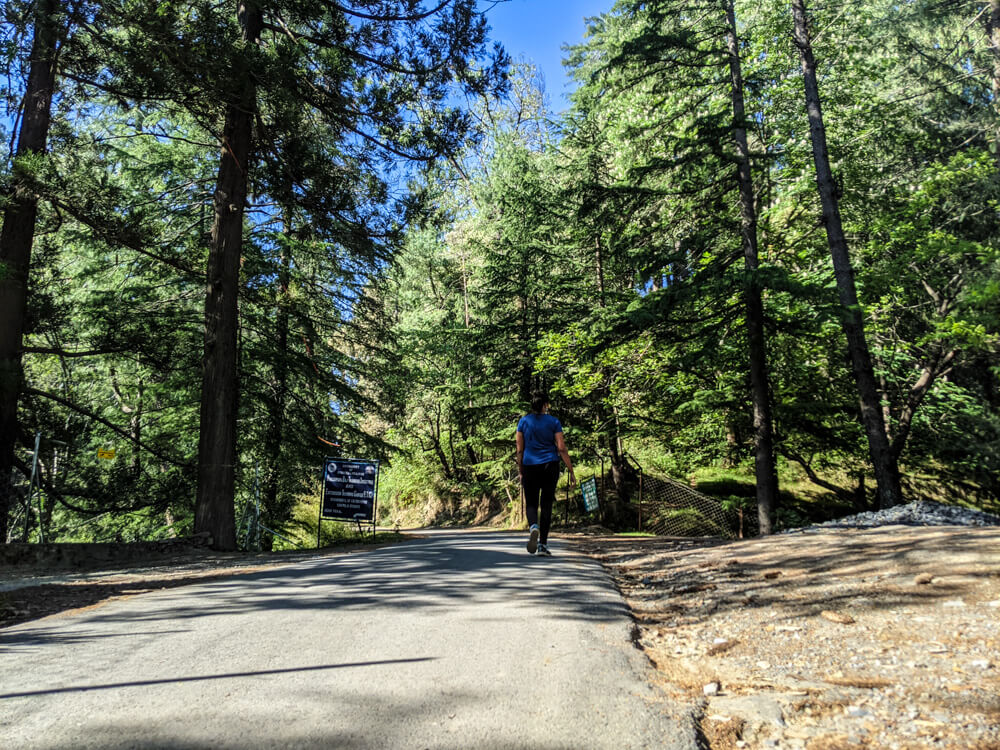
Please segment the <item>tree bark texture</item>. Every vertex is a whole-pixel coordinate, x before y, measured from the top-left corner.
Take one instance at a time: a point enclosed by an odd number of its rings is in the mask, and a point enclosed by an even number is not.
[[[905,403],[901,407],[893,433],[890,445],[893,455],[897,461],[904,449],[912,427],[913,418],[918,408],[937,380],[949,371],[958,352],[957,350],[940,348],[935,351],[921,371],[916,381],[911,387]]]
[[[610,432],[608,438],[612,479],[619,502],[622,506],[626,505],[631,501],[632,487],[636,482],[638,475],[629,463],[625,453],[624,446],[621,435],[620,421],[617,407],[611,406]]]
[[[208,260],[198,470],[198,485],[195,515],[195,532],[209,532],[215,549],[231,550],[236,548],[235,514],[234,505],[239,372],[237,346],[239,277],[244,215],[253,142],[253,127],[256,105],[256,89],[249,63],[244,66],[241,88],[227,105],[219,170],[214,198],[214,216]],[[249,52],[261,36],[263,21],[262,10],[254,3],[238,2],[238,17]]]
[[[794,26],[793,39],[800,53],[808,118],[819,194],[842,313],[842,326],[846,335],[853,373],[859,394],[862,421],[868,440],[870,457],[873,465],[880,508],[887,508],[903,502],[897,462],[890,447],[871,357],[864,331],[862,311],[857,294],[852,267],[839,209],[838,191],[831,171],[818,87],[815,61],[812,50],[804,0],[792,0]]]
[[[21,166],[15,161],[11,189],[11,200],[4,212],[0,241],[0,545],[7,540],[10,505],[14,498],[13,478],[14,454],[19,428],[17,413],[19,399],[23,389],[23,342],[30,263],[38,206],[38,201]],[[22,119],[15,154],[17,159],[43,154],[46,148],[56,71],[56,61],[60,32],[56,17],[60,6],[56,0],[38,0],[35,11],[34,31]]]
[[[986,35],[993,62],[991,81],[992,101],[995,115],[993,136],[994,156],[1000,167],[1000,0],[990,0],[989,12],[986,18]]]
[[[606,305],[605,300],[605,278],[604,259],[599,235],[595,242],[595,253],[596,289],[598,297],[598,306],[603,309]]]
[[[747,134],[745,126],[745,110],[742,74],[734,6],[731,0],[727,4],[727,43],[732,84],[733,136],[737,153],[737,169],[739,186],[742,240],[745,264],[745,280],[744,292],[749,350],[749,369],[753,415],[756,490],[759,530],[762,536],[772,532],[778,493],[778,483],[775,465],[773,441],[773,423],[767,365],[763,302],[759,278],[757,220]]]
[[[441,412],[440,405],[437,405],[436,419],[432,420],[429,415],[427,419],[432,447],[437,457],[441,464],[444,475],[448,480],[454,476],[441,442]]]
[[[268,423],[264,446],[265,464],[263,487],[263,502],[265,521],[270,524],[284,517],[284,508],[279,508],[279,494],[281,470],[281,448],[285,431],[285,413],[288,397],[288,354],[290,261],[290,254],[287,249],[282,252],[278,277],[278,291],[275,324],[276,352],[272,399],[268,405]],[[274,537],[269,535],[265,543],[265,548],[270,550]],[[286,221],[286,232],[290,234],[290,224]]]

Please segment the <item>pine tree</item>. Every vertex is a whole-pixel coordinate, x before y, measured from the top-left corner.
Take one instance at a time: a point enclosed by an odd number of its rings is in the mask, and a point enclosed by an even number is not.
[[[861,406],[862,421],[868,438],[869,451],[875,474],[880,507],[887,508],[903,501],[897,460],[891,451],[870,353],[864,330],[863,314],[855,286],[853,269],[840,214],[838,190],[831,170],[816,73],[816,64],[812,51],[804,0],[792,0],[795,43],[801,55],[803,79],[818,190],[823,212],[823,222],[827,235],[842,311],[842,322]]]
[[[13,174],[9,190],[11,198],[3,210],[3,224],[0,230],[0,322],[0,415],[0,542],[7,541],[9,509],[14,498],[12,479],[15,445],[21,432],[18,421],[18,406],[23,388],[22,351],[29,286],[29,272],[38,206],[32,179],[44,158],[51,120],[51,107],[56,84],[58,50],[65,31],[65,20],[61,13],[61,4],[55,0],[38,0],[34,8],[28,79],[24,94],[23,114],[18,132]]]

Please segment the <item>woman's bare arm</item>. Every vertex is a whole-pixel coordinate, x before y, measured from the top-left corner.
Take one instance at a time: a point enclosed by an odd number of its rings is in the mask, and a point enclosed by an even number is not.
[[[562,432],[555,433],[555,441],[558,452],[568,470],[570,484],[575,485],[576,481],[574,471],[566,443]]]

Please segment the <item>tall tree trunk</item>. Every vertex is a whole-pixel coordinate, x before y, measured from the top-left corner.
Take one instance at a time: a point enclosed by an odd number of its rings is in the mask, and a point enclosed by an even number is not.
[[[468,287],[469,281],[465,254],[463,250],[460,255],[461,263],[464,312],[464,325],[467,332],[471,331],[471,319],[469,301],[469,291]],[[467,372],[467,406],[470,411],[469,416],[471,420],[471,411],[474,405],[473,396],[473,381],[471,364]]]
[[[605,298],[606,294],[605,285],[605,265],[600,238],[598,235],[595,242],[595,255],[596,289],[598,297],[598,304],[600,308],[604,308],[606,304]]]
[[[729,0],[726,7],[728,28],[727,39],[732,86],[732,100],[734,121],[733,138],[736,146],[740,202],[742,240],[746,270],[744,291],[749,345],[749,364],[753,413],[756,489],[759,529],[761,535],[771,534],[778,493],[778,485],[773,446],[773,423],[769,389],[762,295],[758,272],[758,251],[757,220],[746,127],[741,66],[733,0]]]
[[[742,442],[737,421],[737,413],[727,408],[724,413],[726,432],[726,445],[725,454],[722,459],[721,466],[726,469],[733,469],[740,463],[741,442]]]
[[[617,407],[610,403],[610,396],[616,372],[608,366],[601,369],[603,386],[602,395],[598,403],[597,412],[600,423],[609,425],[609,430],[607,435],[613,484],[620,502],[627,503],[630,495],[629,480],[629,467],[624,455]],[[606,281],[605,277],[606,261],[601,242],[600,234],[596,235],[594,243],[594,261],[596,301],[599,308],[604,309],[606,305]],[[593,172],[589,178],[596,183],[598,178]]]
[[[132,462],[131,469],[134,481],[138,482],[141,476],[142,463],[141,458],[142,432],[142,424],[144,405],[144,384],[141,378],[138,384],[137,402],[135,408],[135,412],[130,425],[134,441]]]
[[[637,478],[637,474],[627,460],[621,435],[619,413],[616,406],[611,406],[610,430],[608,436],[611,469],[613,484],[620,502],[625,505],[630,502],[632,491],[632,486]]]
[[[454,441],[454,430],[451,425],[451,420],[448,420],[448,442],[449,454],[451,458],[451,463],[454,468],[457,477],[460,479],[466,478],[466,472],[460,468],[460,463],[456,456],[456,451]]]
[[[466,459],[469,463],[471,472],[473,466],[481,462],[472,444],[472,433],[467,429],[472,420],[459,419],[457,422],[457,427],[460,437],[464,444],[466,455]]]
[[[990,0],[990,6],[986,21],[986,29],[987,43],[993,59],[993,66],[991,79],[992,99],[995,118],[993,135],[994,157],[1000,166],[1000,0]]]
[[[890,448],[871,357],[865,336],[862,312],[857,295],[853,271],[839,211],[838,193],[830,166],[816,74],[816,67],[811,46],[804,0],[792,0],[794,24],[794,41],[800,52],[807,108],[818,189],[842,312],[842,324],[847,340],[853,371],[859,394],[862,421],[867,435],[870,456],[874,469],[880,508],[886,508],[901,503],[902,496],[898,466]]]
[[[520,364],[519,387],[519,398],[522,403],[530,403],[532,391],[533,369],[530,356],[529,329],[529,314],[527,296],[521,296],[518,301],[520,308],[520,322],[521,340],[519,344],[520,349],[519,354],[521,360]]]
[[[288,375],[287,357],[288,353],[290,263],[290,252],[284,248],[280,259],[275,324],[275,336],[276,352],[272,399],[268,406],[268,422],[264,444],[264,474],[262,491],[265,520],[269,525],[284,521],[285,509],[280,507],[278,500],[281,466],[281,447],[284,435],[285,411],[287,405]],[[268,535],[264,546],[269,550],[273,544],[273,536]],[[286,221],[285,230],[287,235],[291,234],[290,222]]]
[[[40,525],[43,531],[42,537],[48,542],[54,542],[50,532],[51,524],[55,501],[45,493],[38,495],[43,498],[40,516]],[[53,445],[49,471],[49,478],[52,484],[56,483],[58,479],[58,474],[60,467],[58,447]]]
[[[244,69],[241,91],[236,92],[236,101],[228,103],[223,133],[221,158],[214,199],[214,216],[208,262],[198,472],[198,487],[195,514],[195,531],[210,533],[215,550],[233,550],[236,546],[234,502],[238,393],[237,331],[238,327],[238,292],[244,209],[247,195],[256,101],[256,87],[248,64]],[[263,20],[261,9],[252,2],[238,2],[238,17],[246,47],[251,51],[260,38]]]
[[[448,462],[447,456],[444,451],[441,442],[442,433],[441,424],[441,412],[440,405],[438,405],[434,421],[428,416],[427,418],[432,446],[438,459],[440,461],[445,478],[450,479],[454,476],[452,469]]]
[[[890,444],[890,448],[894,457],[897,461],[902,454],[911,431],[913,418],[918,408],[937,380],[948,373],[957,354],[957,350],[944,347],[938,347],[934,351],[915,382],[912,386],[905,402],[900,409]]]
[[[11,198],[3,214],[3,225],[0,231],[0,544],[7,542],[10,505],[14,498],[12,471],[16,441],[19,430],[17,408],[23,385],[22,352],[30,261],[38,207],[38,200],[18,159],[45,153],[56,71],[56,61],[60,32],[57,16],[60,5],[56,0],[37,0],[35,8],[34,31],[22,121],[17,142],[11,188]]]

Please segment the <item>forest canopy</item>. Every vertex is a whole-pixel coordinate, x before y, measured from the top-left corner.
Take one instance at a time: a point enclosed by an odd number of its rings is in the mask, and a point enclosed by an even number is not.
[[[721,476],[732,486],[714,494],[753,513],[760,534],[800,522],[803,514],[875,507],[926,497],[995,508],[1000,451],[1000,236],[1000,7],[997,2],[860,0],[844,5],[718,0],[612,1],[564,51],[574,89],[566,112],[552,112],[537,71],[490,41],[487,5],[473,0],[235,3],[15,0],[3,6],[3,140],[9,144],[0,189],[0,540],[151,538],[206,532],[222,550],[236,547],[239,509],[255,496],[266,526],[294,538],[324,455],[370,456],[387,461],[382,495],[388,517],[410,508],[417,519],[504,517],[518,504],[512,431],[535,389],[549,390],[576,462],[607,469],[614,498],[603,521],[624,524],[639,470],[689,483]],[[30,478],[44,500],[28,506]]]

